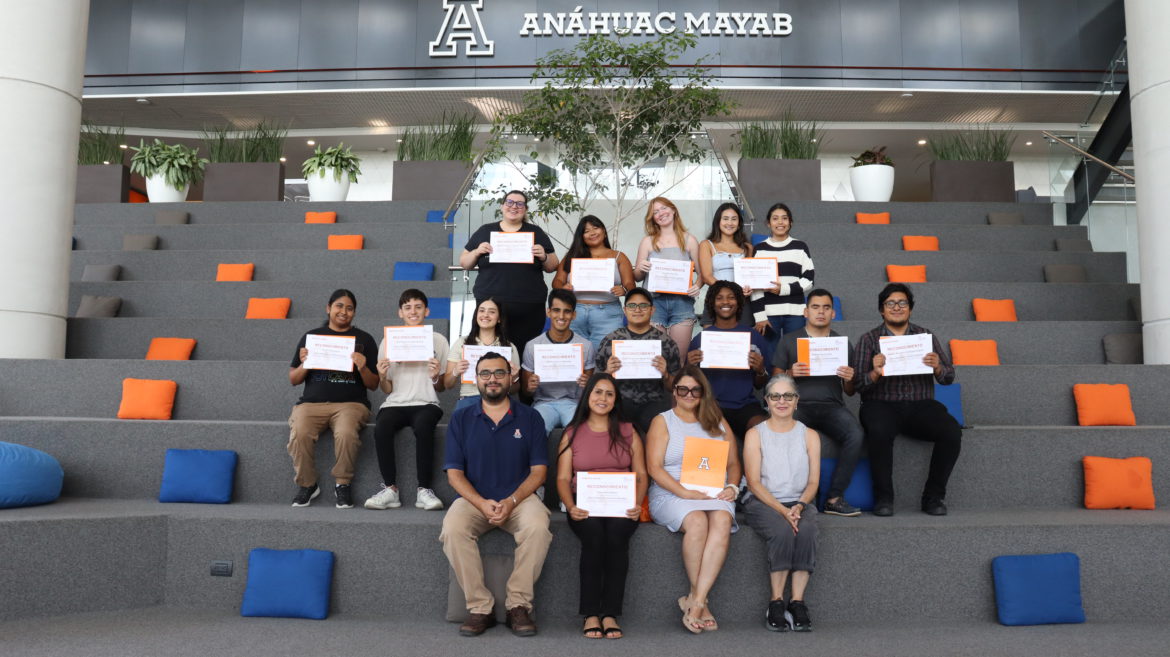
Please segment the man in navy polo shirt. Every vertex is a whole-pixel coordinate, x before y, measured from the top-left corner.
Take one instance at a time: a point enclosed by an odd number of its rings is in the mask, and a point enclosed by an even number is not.
[[[462,636],[478,636],[495,624],[492,595],[485,585],[477,537],[498,527],[512,534],[516,542],[513,571],[507,582],[507,624],[516,636],[531,636],[538,632],[531,616],[535,582],[539,578],[552,537],[549,528],[550,512],[534,493],[545,481],[548,467],[547,438],[542,417],[528,406],[512,402],[507,393],[512,376],[509,359],[495,352],[487,352],[474,366],[481,402],[453,413],[447,432],[444,469],[453,488],[459,495],[445,516],[440,537],[444,551],[467,600],[468,620],[459,628]]]

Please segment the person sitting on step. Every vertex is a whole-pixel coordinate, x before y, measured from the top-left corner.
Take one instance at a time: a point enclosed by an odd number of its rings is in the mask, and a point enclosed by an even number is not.
[[[520,354],[515,345],[508,340],[507,323],[502,305],[494,298],[488,297],[477,302],[472,319],[472,325],[468,335],[456,338],[451,345],[448,355],[448,363],[443,382],[446,389],[459,388],[459,398],[455,406],[454,411],[479,403],[478,390],[473,376],[468,374],[477,358],[465,354],[464,346],[498,347],[498,351],[509,358],[512,371],[518,379],[509,383],[508,393],[515,393],[519,387]]]

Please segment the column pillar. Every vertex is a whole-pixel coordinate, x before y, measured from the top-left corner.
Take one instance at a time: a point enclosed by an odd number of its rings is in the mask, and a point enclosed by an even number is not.
[[[89,0],[3,0],[0,4],[0,123],[4,128],[4,143],[0,166],[0,358],[64,358],[70,258],[79,127],[89,4]]]

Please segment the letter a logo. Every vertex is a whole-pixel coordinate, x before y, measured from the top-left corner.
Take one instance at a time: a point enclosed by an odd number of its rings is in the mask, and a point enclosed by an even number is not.
[[[455,57],[458,53],[458,40],[465,40],[464,53],[468,56],[494,56],[494,41],[488,40],[480,20],[479,12],[483,7],[484,0],[443,0],[443,7],[446,13],[436,39],[429,43],[429,57]]]
[[[701,460],[696,469],[703,470],[712,470],[709,461],[709,457],[701,457]]]

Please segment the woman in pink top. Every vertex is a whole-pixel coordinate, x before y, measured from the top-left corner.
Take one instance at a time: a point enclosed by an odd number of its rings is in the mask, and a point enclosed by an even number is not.
[[[584,616],[583,635],[588,638],[619,639],[623,634],[616,618],[621,615],[628,564],[628,548],[630,539],[637,528],[648,482],[641,440],[630,423],[621,422],[621,399],[615,381],[611,374],[597,373],[588,380],[572,420],[565,430],[558,450],[557,469],[557,489],[568,515],[569,526],[581,541],[579,613]],[[635,504],[621,517],[592,517],[589,511],[576,505],[576,479],[579,472],[631,472],[635,474],[636,494]]]

